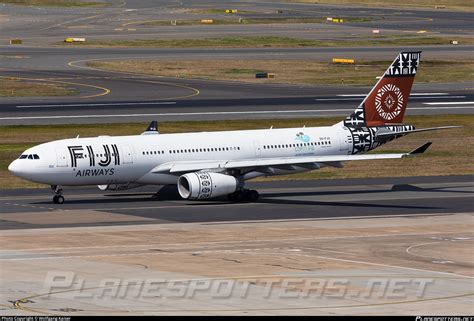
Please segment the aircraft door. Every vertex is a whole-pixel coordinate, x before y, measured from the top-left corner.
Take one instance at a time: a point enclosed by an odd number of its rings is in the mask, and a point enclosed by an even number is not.
[[[260,157],[261,155],[261,149],[260,142],[258,141],[254,141],[255,155],[256,157]]]
[[[68,165],[67,154],[66,149],[56,149],[57,163],[57,167],[67,167]]]
[[[342,127],[342,131],[338,131],[340,150],[341,151],[347,152],[349,153],[351,149],[352,143],[352,135],[350,131],[347,127]]]
[[[123,161],[123,164],[132,164],[133,162],[133,157],[132,152],[130,146],[126,145],[122,146],[121,147]]]

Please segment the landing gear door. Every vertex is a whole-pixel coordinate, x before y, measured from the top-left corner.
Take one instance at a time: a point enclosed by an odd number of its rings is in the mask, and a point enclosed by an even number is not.
[[[57,163],[57,167],[68,167],[67,153],[65,149],[56,149]]]
[[[122,146],[121,147],[123,161],[123,164],[132,164],[133,162],[133,157],[132,152],[130,146],[126,145]]]

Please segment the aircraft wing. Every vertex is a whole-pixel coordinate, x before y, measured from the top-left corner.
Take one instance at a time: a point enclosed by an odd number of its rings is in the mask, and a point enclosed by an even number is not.
[[[151,173],[183,173],[209,169],[238,169],[261,168],[286,168],[290,169],[293,166],[305,167],[311,169],[316,169],[320,167],[318,164],[322,164],[337,167],[342,167],[342,162],[348,161],[365,160],[390,159],[396,159],[417,154],[424,153],[431,143],[429,142],[408,153],[367,154],[363,155],[344,155],[322,156],[283,157],[273,158],[260,158],[241,160],[226,160],[186,161],[170,162],[158,166],[153,169]]]

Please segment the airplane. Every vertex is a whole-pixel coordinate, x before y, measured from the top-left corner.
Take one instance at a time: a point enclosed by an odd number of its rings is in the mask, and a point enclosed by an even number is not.
[[[124,190],[146,185],[176,185],[182,199],[200,200],[226,196],[231,201],[256,201],[259,197],[258,191],[245,188],[245,182],[258,177],[297,173],[320,169],[328,166],[341,168],[344,162],[401,158],[421,154],[430,146],[431,141],[407,153],[365,154],[370,151],[388,142],[412,133],[459,127],[453,126],[419,129],[402,123],[412,86],[420,61],[421,51],[400,52],[396,58],[354,112],[343,120],[331,126],[294,128],[164,134],[158,132],[156,121],[152,121],[143,134],[130,136],[105,136],[65,139],[44,143],[28,149],[9,165],[8,170],[18,177],[31,181],[50,185],[53,195],[53,203],[64,204],[63,186],[97,185],[100,190]]]

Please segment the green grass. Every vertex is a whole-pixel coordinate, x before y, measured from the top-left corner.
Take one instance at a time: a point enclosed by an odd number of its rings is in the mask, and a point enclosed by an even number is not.
[[[76,94],[75,90],[63,85],[51,83],[37,82],[28,82],[3,78],[0,78],[0,97],[36,97],[59,96],[67,96]]]
[[[236,68],[232,68],[224,71],[225,73],[230,74],[251,74],[253,78],[253,76],[256,74],[254,73],[265,72],[262,70],[254,69]]]
[[[437,115],[435,116],[414,116],[406,117],[406,123],[413,124],[419,128],[449,125],[461,125],[463,128],[442,131],[413,134],[383,146],[376,152],[405,152],[419,146],[428,141],[432,141],[433,145],[426,153],[418,157],[392,160],[353,162],[348,162],[344,169],[325,168],[318,171],[292,175],[267,178],[273,180],[373,177],[398,176],[457,175],[474,174],[474,151],[471,147],[474,143],[474,115]],[[19,156],[26,149],[37,144],[53,140],[76,137],[78,134],[82,137],[102,135],[129,135],[141,133],[148,124],[144,123],[130,123],[126,124],[91,124],[69,125],[27,126],[0,126],[0,188],[38,187],[42,185],[27,182],[12,176],[7,170],[8,164]],[[274,127],[278,128],[320,126],[331,125],[341,120],[340,116],[329,118],[293,119],[251,120],[206,121],[186,122],[161,122],[159,128],[161,133],[191,132],[198,131],[233,130],[253,129]]]
[[[257,18],[249,18],[245,17],[241,18],[229,17],[231,18],[212,18],[213,22],[213,25],[226,25],[249,24],[287,24],[310,23],[325,23],[327,18],[316,18],[312,17],[292,18],[267,17]],[[171,24],[169,20],[158,20],[154,21],[147,21],[142,23],[142,25],[149,26],[167,26]],[[196,20],[176,20],[176,25],[179,26],[200,25],[201,24],[200,20],[194,19]],[[367,22],[375,20],[374,18],[356,18],[346,17],[348,18],[341,18],[344,19],[344,23],[348,23]]]
[[[196,14],[221,14],[231,16],[233,16],[237,14],[226,13],[225,11],[226,9],[231,10],[237,8],[227,8],[223,9],[217,8],[211,8],[207,9],[193,9],[188,11],[189,13]],[[257,14],[260,12],[245,10],[238,10],[238,11],[237,15],[242,14]]]
[[[60,43],[61,45],[72,46],[115,47],[158,47],[181,48],[216,47],[233,47],[237,48],[248,47],[354,47],[377,46],[405,46],[412,45],[416,46],[425,45],[448,45],[451,39],[442,37],[421,36],[413,35],[411,36],[371,36],[350,40],[315,40],[296,38],[272,36],[242,37],[209,38],[199,39],[172,39],[168,40],[150,39],[124,40],[91,40],[81,43]],[[457,38],[460,44],[474,44],[474,39],[470,38]]]
[[[470,1],[458,0],[408,0],[397,2],[392,1],[376,0],[286,0],[287,2],[304,3],[314,3],[323,4],[340,5],[342,6],[347,5],[356,6],[385,7],[410,8],[429,8],[434,9],[438,5],[445,5],[447,8],[438,10],[457,10],[470,11],[474,10],[474,2]]]
[[[282,83],[320,85],[369,86],[375,84],[375,77],[382,75],[392,61],[356,61],[356,65],[342,65],[312,60],[277,60],[273,59],[263,60],[224,59],[172,60],[155,59],[153,60],[118,60],[89,62],[88,66],[99,69],[131,72],[164,76],[186,78],[198,78],[220,80],[226,80],[256,83]],[[428,60],[421,63],[416,79],[417,83],[426,82],[450,82],[469,81],[474,78],[474,60],[459,61],[437,60]],[[276,74],[274,79],[255,79],[256,72],[267,72]]]
[[[46,6],[67,7],[94,7],[107,6],[108,4],[104,2],[90,2],[74,0],[0,0],[0,3],[14,4],[18,5],[41,6]]]

